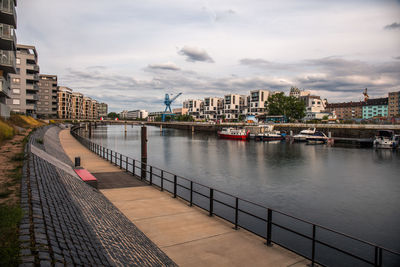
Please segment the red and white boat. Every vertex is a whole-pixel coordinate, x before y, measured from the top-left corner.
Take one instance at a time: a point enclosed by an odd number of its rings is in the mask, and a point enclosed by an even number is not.
[[[250,131],[249,130],[247,131],[244,129],[226,128],[224,128],[220,131],[218,131],[218,136],[221,138],[227,139],[242,140],[246,140],[248,139],[250,135]]]

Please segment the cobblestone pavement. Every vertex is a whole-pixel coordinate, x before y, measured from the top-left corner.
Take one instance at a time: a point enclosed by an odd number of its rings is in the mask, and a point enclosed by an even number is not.
[[[21,187],[21,206],[24,211],[24,215],[20,227],[21,256],[22,262],[21,266],[153,266],[177,266],[172,261],[115,207],[98,191],[34,154],[27,149],[28,159],[25,163],[23,170],[23,177]],[[64,151],[55,149],[57,142],[42,142],[48,131],[50,135],[56,134],[57,130],[48,126],[36,130],[30,139],[30,143],[39,148],[45,150],[54,149],[53,154],[61,160],[66,160],[58,155]]]

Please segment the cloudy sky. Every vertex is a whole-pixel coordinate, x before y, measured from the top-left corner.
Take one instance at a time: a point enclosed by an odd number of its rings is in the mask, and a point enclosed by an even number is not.
[[[129,110],[142,108],[152,111],[162,110],[164,94],[184,92],[175,105],[176,107],[186,98],[203,98],[207,96],[221,96],[231,92],[247,94],[249,90],[260,89],[288,91],[291,86],[307,89],[331,102],[352,100],[357,101],[362,99],[362,90],[367,87],[371,97],[386,96],[388,91],[400,91],[400,0],[338,0],[332,1],[310,0],[229,0],[212,1],[180,0],[149,0],[143,1],[121,0],[18,0],[18,24],[17,35],[18,43],[35,45],[38,51],[41,73],[58,75],[60,84],[109,104],[109,109],[113,111]]]

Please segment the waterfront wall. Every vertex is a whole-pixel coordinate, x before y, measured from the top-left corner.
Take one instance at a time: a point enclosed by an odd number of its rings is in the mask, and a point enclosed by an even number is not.
[[[386,130],[393,130],[396,134],[400,134],[400,125],[378,125],[332,124],[314,124],[292,123],[286,123],[284,124],[274,124],[276,130],[287,132],[289,134],[292,130],[294,135],[298,133],[302,130],[309,128],[314,128],[327,134],[331,131],[332,137],[359,138],[373,138],[377,130],[385,129]],[[242,123],[231,123],[215,124],[207,123],[185,122],[148,122],[145,124],[161,127],[178,129],[191,131],[216,132],[225,127],[247,127],[252,133],[256,133],[258,127],[254,125]]]

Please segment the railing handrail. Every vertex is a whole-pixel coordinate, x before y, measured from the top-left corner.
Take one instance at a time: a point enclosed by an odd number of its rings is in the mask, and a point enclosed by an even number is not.
[[[246,203],[251,204],[257,207],[272,211],[277,213],[307,224],[311,226],[320,228],[325,230],[367,245],[379,250],[383,250],[398,256],[400,256],[400,253],[388,248],[352,236],[306,220],[297,217],[275,209],[267,207],[222,191],[200,183],[191,180],[162,169],[129,157],[98,144],[82,136],[78,135],[75,131],[80,128],[84,128],[81,126],[75,126],[71,128],[71,133],[82,143],[81,139],[90,144],[94,144],[98,146],[102,149],[107,149],[108,152],[115,153],[115,159],[117,159],[117,154],[126,158],[125,164],[132,165],[127,162],[129,158],[136,163],[140,164],[141,166],[145,166],[145,172],[150,173],[146,167],[159,170],[164,174],[166,173],[187,181],[193,184],[201,186],[206,188],[223,194]],[[309,236],[275,223],[271,222],[274,225],[313,241],[332,248],[355,258],[373,264],[369,261],[360,257],[328,244],[323,241],[314,239]],[[261,219],[259,216],[243,210],[239,209],[238,210],[256,218]],[[213,200],[229,207],[233,208],[230,204],[221,202],[220,200],[213,199]],[[206,198],[211,199],[208,196],[196,191],[192,192],[199,194]],[[309,258],[289,248],[284,247],[306,258]],[[188,190],[189,188],[181,184],[176,184]],[[258,235],[260,235],[243,226],[240,226]],[[164,180],[174,183],[175,182],[163,177]],[[161,178],[162,177],[152,172],[151,174]],[[216,214],[219,217],[231,222],[231,221]],[[187,201],[189,201],[179,195],[177,196]],[[208,211],[205,207],[199,207]],[[268,220],[262,219],[264,221],[268,222]],[[122,167],[122,162],[119,163]],[[132,167],[136,169],[136,166]]]

